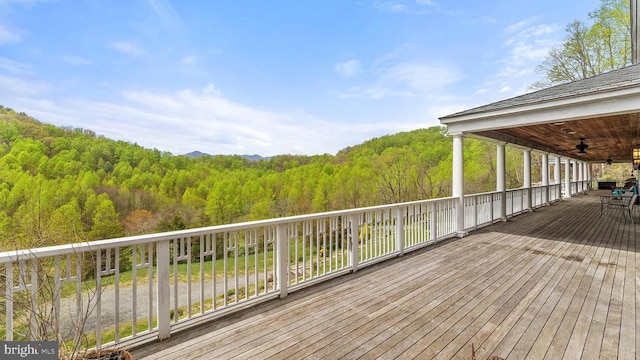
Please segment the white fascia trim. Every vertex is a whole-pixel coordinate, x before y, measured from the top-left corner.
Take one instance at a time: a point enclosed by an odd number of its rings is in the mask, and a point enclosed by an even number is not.
[[[453,118],[441,120],[442,124],[446,125],[448,133],[461,133],[477,131],[493,130],[520,126],[576,120],[593,117],[608,116],[640,111],[640,87],[621,90],[591,95],[525,106],[520,106],[475,114],[471,114]]]

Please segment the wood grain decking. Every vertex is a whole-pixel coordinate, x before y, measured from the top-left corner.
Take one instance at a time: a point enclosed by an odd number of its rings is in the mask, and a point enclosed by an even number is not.
[[[480,360],[495,355],[509,359],[640,359],[640,260],[637,236],[640,226],[624,220],[620,213],[612,212],[601,218],[597,192],[591,192],[479,230],[462,239],[450,240],[290,295],[286,299],[273,301],[174,335],[165,342],[149,344],[131,351],[135,359],[396,359],[470,359],[472,343]]]

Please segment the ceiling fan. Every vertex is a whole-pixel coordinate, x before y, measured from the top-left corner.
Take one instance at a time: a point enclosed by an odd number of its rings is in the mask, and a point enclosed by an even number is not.
[[[607,160],[606,161],[607,164],[610,165],[614,162],[613,161],[610,156],[609,156]]]
[[[580,142],[577,146],[576,144],[576,148],[578,151],[577,155],[580,156],[582,156],[586,154],[586,149],[590,146],[584,143],[585,138],[580,138]]]

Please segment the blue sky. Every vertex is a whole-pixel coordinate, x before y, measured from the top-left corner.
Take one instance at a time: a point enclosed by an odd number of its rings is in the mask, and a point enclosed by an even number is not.
[[[438,125],[438,117],[526,92],[528,86],[542,76],[534,71],[550,48],[562,42],[565,25],[574,20],[588,20],[588,13],[600,6],[597,0],[532,1],[356,0],[48,0],[0,0],[0,104],[26,113],[45,123],[91,129],[104,136],[178,154],[197,150],[213,154],[332,154],[375,137]]]

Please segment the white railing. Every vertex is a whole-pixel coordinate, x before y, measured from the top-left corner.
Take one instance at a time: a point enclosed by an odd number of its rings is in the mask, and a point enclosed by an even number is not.
[[[571,195],[575,195],[578,194],[583,193],[591,189],[591,182],[586,180],[582,180],[584,181],[575,181],[571,182],[571,191],[572,189]]]
[[[439,199],[196,229],[19,251],[0,253],[0,270],[4,278],[3,320],[6,340],[21,340],[57,337],[58,341],[85,341],[84,346],[101,347],[168,337],[171,332],[262,301],[286,296],[288,292],[334,277],[455,235],[456,211],[454,198]]]
[[[592,182],[587,180],[581,181],[571,181],[569,185],[570,192],[568,195],[566,192],[566,188],[564,180],[560,185],[562,197],[573,196],[587,191],[592,189]]]
[[[525,205],[528,194],[529,189],[521,188],[517,189],[510,190],[506,192],[507,205],[506,209],[506,213],[507,217],[516,215],[521,213],[527,210]]]
[[[464,199],[465,219],[465,230],[470,230],[493,224],[495,222],[501,220],[502,192],[490,192],[471,195],[466,195]],[[508,218],[522,213],[548,204],[560,200],[559,194],[560,184],[545,186],[535,186],[530,189],[524,188],[507,190],[504,195],[505,197],[505,216]],[[531,209],[528,208],[527,202],[529,191],[531,194]]]
[[[531,206],[532,208],[536,208],[545,205],[546,202],[548,202],[547,196],[548,190],[546,186],[539,185],[541,186],[536,186],[531,188]]]
[[[485,226],[490,225],[501,218],[502,192],[489,192],[486,193],[470,195],[466,195],[464,199],[465,217],[465,230],[476,229]]]
[[[562,185],[560,184],[551,184],[553,185],[549,185],[549,202],[553,202],[558,201],[562,199]]]
[[[83,347],[123,346],[169,337],[171,333],[264,301],[285,296],[291,292],[457,235],[457,198],[437,199],[315,214],[92,242],[0,253],[0,273],[6,280],[2,283],[4,316],[0,320],[5,340],[52,339],[67,342],[82,342]],[[528,196],[532,207],[544,206],[543,193],[546,186],[470,195],[464,197],[465,231],[501,221],[503,210],[506,218],[527,211]],[[558,201],[560,188],[559,184],[549,186],[548,202]]]

